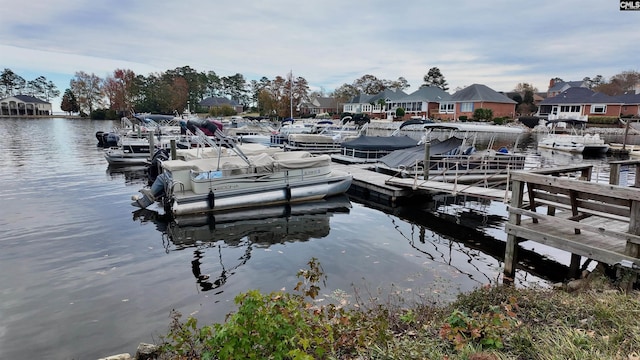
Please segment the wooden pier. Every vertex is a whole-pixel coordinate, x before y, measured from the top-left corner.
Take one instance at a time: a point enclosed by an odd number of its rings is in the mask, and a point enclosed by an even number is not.
[[[388,175],[369,170],[370,165],[366,164],[342,164],[334,162],[332,168],[351,173],[353,177],[352,188],[365,194],[365,198],[375,197],[393,206],[401,198],[407,198],[413,196],[415,192],[410,188],[391,184],[387,182],[392,177]]]
[[[370,165],[343,165],[333,163],[335,167],[351,173],[354,178],[354,185],[374,193],[382,194],[393,202],[402,197],[408,197],[415,193],[465,195],[500,201],[508,203],[509,220],[505,227],[507,235],[504,269],[505,279],[513,278],[517,261],[518,242],[530,240],[572,253],[569,277],[578,275],[581,260],[585,258],[631,271],[640,271],[640,160],[610,161],[609,184],[592,182],[592,165],[583,165],[515,171],[509,174],[509,186],[505,189],[494,188],[411,178],[399,178],[369,170]],[[629,186],[620,186],[621,174],[629,173],[633,167],[635,172],[635,182]]]
[[[548,245],[571,253],[570,276],[577,276],[582,257],[629,270],[640,270],[640,190],[636,187],[621,186],[617,184],[620,166],[634,166],[639,169],[640,161],[611,162],[610,184],[596,183],[590,181],[591,172],[588,165],[581,167],[582,176],[573,178],[563,177],[562,173],[572,169],[566,168],[552,174],[547,171],[519,171],[511,173],[512,189],[511,199],[508,207],[509,220],[505,227],[507,238],[504,273],[506,279],[513,278],[517,261],[517,243],[528,240]],[[640,182],[640,177],[636,176],[636,185]]]

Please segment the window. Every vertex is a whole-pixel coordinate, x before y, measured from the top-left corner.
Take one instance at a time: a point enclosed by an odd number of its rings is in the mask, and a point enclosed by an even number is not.
[[[580,108],[582,108],[578,105],[563,105],[561,106],[560,107],[560,112],[563,113],[579,113],[581,112]]]
[[[604,104],[592,104],[591,107],[591,113],[598,114],[605,114],[607,110],[607,106]]]
[[[468,103],[461,103],[461,112],[473,112],[474,110],[474,103],[470,102],[466,102]]]
[[[440,103],[439,108],[439,113],[443,114],[448,113],[454,113],[455,105],[455,103]]]

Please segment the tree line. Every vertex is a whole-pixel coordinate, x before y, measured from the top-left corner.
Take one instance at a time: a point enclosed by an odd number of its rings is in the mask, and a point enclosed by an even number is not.
[[[333,97],[339,103],[343,103],[360,94],[375,95],[386,89],[406,91],[411,85],[402,76],[395,80],[380,79],[368,73],[349,84],[344,84],[328,94],[323,90],[311,92],[308,82],[303,76],[294,77],[292,72],[272,79],[264,77],[258,80],[247,81],[241,73],[222,77],[213,71],[200,72],[187,65],[163,72],[141,75],[127,69],[116,69],[104,79],[94,74],[81,71],[75,73],[63,95],[61,105],[63,111],[85,115],[92,115],[97,112],[108,112],[115,118],[134,112],[169,113],[180,112],[187,108],[196,112],[202,112],[198,105],[200,101],[208,97],[222,97],[237,101],[244,108],[267,116],[282,117],[295,116],[299,105],[317,96]],[[0,94],[6,97],[18,94],[30,95],[47,101],[61,94],[54,84],[43,76],[27,81],[6,67],[0,76]],[[640,73],[632,70],[613,75],[608,82],[600,75],[583,79],[592,90],[611,95],[622,94],[640,83]],[[539,90],[527,83],[518,83],[513,91],[518,93],[512,97],[518,104],[518,113],[530,113],[535,111],[533,96]],[[424,76],[422,86],[436,86],[445,91],[449,89],[446,79],[438,67],[431,67]]]

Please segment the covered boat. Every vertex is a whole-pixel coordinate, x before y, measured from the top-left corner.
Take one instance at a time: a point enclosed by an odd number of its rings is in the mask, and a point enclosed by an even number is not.
[[[345,193],[350,187],[352,180],[352,174],[332,169],[330,156],[324,155],[314,156],[308,152],[301,151],[268,153],[247,156],[230,143],[237,156],[233,156],[187,160],[169,160],[161,162],[162,172],[156,179],[150,189],[142,189],[143,197],[136,197],[132,205],[145,208],[157,200],[162,201],[166,211],[174,215],[180,215],[254,207],[259,207],[316,200]]]
[[[396,150],[412,148],[418,145],[420,142],[407,135],[399,135],[402,130],[413,125],[423,125],[427,123],[433,123],[433,121],[426,119],[411,119],[404,122],[389,136],[370,136],[363,134],[354,139],[343,141],[340,145],[342,151],[338,154],[333,154],[332,157],[336,162],[351,163],[372,163],[378,161],[378,159]]]
[[[502,181],[507,178],[509,171],[524,168],[525,155],[511,151],[505,145],[496,150],[492,149],[498,140],[502,143],[512,143],[515,150],[523,129],[517,127],[483,124],[455,123],[433,123],[424,125],[427,132],[425,145],[414,148],[395,151],[381,158],[376,165],[376,170],[403,177],[411,177],[427,175],[429,180],[435,180],[449,182],[475,182],[489,179],[493,181]],[[476,148],[486,142],[486,146],[481,151]],[[429,154],[428,163],[424,164],[427,152]],[[443,135],[445,140],[440,140]],[[427,166],[429,171],[424,171]],[[429,150],[425,149],[428,144]]]

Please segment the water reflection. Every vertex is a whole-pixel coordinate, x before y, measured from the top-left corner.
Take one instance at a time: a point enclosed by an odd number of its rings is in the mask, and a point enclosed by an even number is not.
[[[193,248],[194,254],[191,267],[197,283],[202,291],[209,291],[221,288],[238,269],[249,261],[255,248],[267,249],[272,245],[288,242],[300,242],[327,237],[330,232],[330,219],[334,213],[349,213],[352,204],[347,196],[338,196],[327,199],[297,204],[250,209],[228,212],[183,216],[172,219],[167,216],[151,210],[143,209],[134,212],[134,220],[143,222],[153,222],[162,234],[166,252],[177,251]]]
[[[106,174],[113,180],[124,178],[126,184],[143,184],[148,182],[147,166],[114,166],[108,165],[106,170]]]

